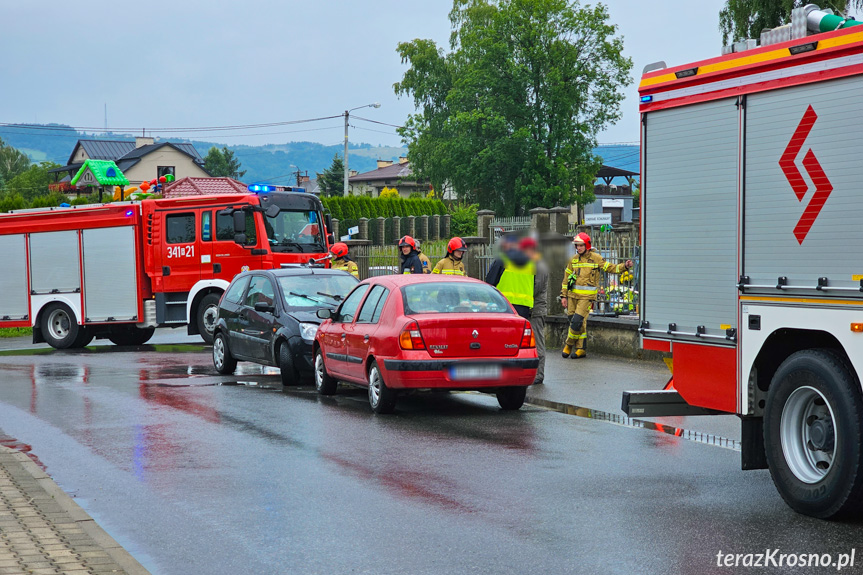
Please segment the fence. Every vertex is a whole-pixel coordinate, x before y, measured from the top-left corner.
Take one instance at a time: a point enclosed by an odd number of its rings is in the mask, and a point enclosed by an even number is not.
[[[601,274],[597,300],[594,310],[594,314],[637,314],[639,302],[637,267],[639,256],[638,232],[634,230],[610,230],[606,231],[592,230],[592,245],[609,263],[618,264],[632,259],[636,265],[631,271],[621,274]],[[398,273],[400,265],[400,252],[394,244],[381,246],[369,245],[351,247],[351,256],[357,263],[360,270],[360,278]],[[565,238],[553,245],[541,244],[541,250],[550,272],[548,291],[549,314],[553,315],[563,313],[557,301],[564,270],[574,254],[574,247]],[[466,269],[469,276],[484,280],[497,254],[495,245],[471,244],[465,257]],[[446,240],[423,242],[422,251],[430,260],[432,266],[446,254]]]
[[[489,224],[490,234],[486,237],[491,237],[496,241],[504,234],[510,232],[522,232],[531,229],[531,216],[525,216],[523,217],[493,218]]]

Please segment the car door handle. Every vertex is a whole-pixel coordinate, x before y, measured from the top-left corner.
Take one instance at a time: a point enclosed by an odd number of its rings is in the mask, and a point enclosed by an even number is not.
[[[345,339],[346,337],[346,333],[342,333],[341,336],[342,339]]]
[[[366,334],[363,339],[364,339],[364,342],[368,342],[370,338],[368,334]]]

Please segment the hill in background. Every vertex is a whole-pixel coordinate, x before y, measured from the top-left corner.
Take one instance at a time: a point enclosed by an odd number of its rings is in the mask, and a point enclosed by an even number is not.
[[[343,145],[328,146],[311,142],[288,142],[262,146],[228,145],[247,172],[243,179],[246,183],[265,182],[289,185],[297,183],[294,175],[297,169],[313,178],[331,165],[334,155],[343,153]],[[61,165],[65,165],[78,139],[92,139],[134,141],[134,137],[127,134],[93,134],[76,131],[67,126],[56,124],[45,125],[7,126],[0,127],[0,137],[8,144],[20,150],[36,162],[51,161]],[[358,143],[351,145],[349,152],[349,167],[360,172],[370,171],[377,167],[376,160],[381,159],[397,161],[398,157],[407,153],[407,148],[379,146]],[[192,143],[203,158],[212,146],[222,148],[224,144],[178,138],[156,138],[157,142],[164,141]]]
[[[271,183],[295,186],[297,169],[313,178],[331,165],[334,155],[343,153],[343,145],[326,145],[310,142],[288,142],[283,144],[273,144],[261,146],[233,145],[227,147],[233,151],[247,172],[242,179],[247,183]],[[90,134],[76,131],[67,126],[55,124],[48,125],[6,126],[0,127],[0,137],[8,144],[24,152],[34,161],[51,161],[65,166],[76,142],[80,139],[97,139],[134,141],[134,137],[127,134]],[[398,157],[406,154],[408,149],[401,147],[389,147],[358,143],[352,144],[349,153],[349,168],[362,173],[377,168],[376,159],[397,161]],[[601,156],[604,164],[635,172],[639,172],[639,146],[628,144],[601,145],[593,150]],[[178,138],[160,139],[156,141],[191,142],[203,157],[212,146],[222,148],[224,144]]]

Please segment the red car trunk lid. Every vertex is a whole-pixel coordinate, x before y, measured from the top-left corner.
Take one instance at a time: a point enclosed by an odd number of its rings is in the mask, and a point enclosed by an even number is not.
[[[489,314],[475,313],[467,317],[453,317],[453,314],[419,314],[412,316],[417,323],[430,356],[438,358],[481,358],[514,356],[518,353],[525,326],[525,320],[519,316],[508,314]]]

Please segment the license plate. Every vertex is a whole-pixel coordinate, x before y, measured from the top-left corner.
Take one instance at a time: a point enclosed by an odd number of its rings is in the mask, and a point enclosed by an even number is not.
[[[463,365],[452,366],[450,370],[451,379],[456,380],[500,379],[502,371],[500,365],[493,364],[473,365]]]

